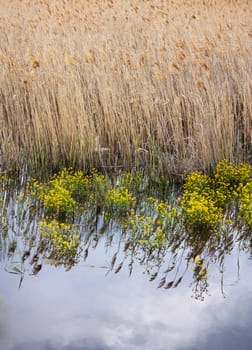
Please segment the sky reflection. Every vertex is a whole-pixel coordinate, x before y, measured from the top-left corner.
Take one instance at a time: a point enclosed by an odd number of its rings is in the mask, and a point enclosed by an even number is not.
[[[9,274],[1,269],[0,276],[2,282],[0,289],[0,350],[54,350],[58,349],[69,350],[106,350],[169,349],[173,350],[214,349],[251,349],[252,303],[252,285],[248,279],[251,261],[243,254],[240,259],[241,269],[241,279],[237,284],[234,269],[236,257],[232,255],[229,260],[230,269],[227,268],[225,278],[225,291],[227,298],[222,295],[219,281],[210,276],[210,296],[202,302],[191,299],[191,290],[188,286],[187,281],[177,288],[171,290],[157,289],[157,285],[149,282],[140,267],[135,269],[129,279],[127,269],[122,269],[119,274],[110,273],[106,275],[106,270],[99,268],[88,268],[82,263],[68,272],[61,268],[57,269],[45,264],[38,277],[26,275],[22,287],[18,291],[18,276]],[[104,264],[104,249],[97,247],[92,263],[96,265]]]

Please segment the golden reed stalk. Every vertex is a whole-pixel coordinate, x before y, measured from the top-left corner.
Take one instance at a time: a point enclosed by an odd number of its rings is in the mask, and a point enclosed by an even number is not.
[[[197,0],[151,1],[131,0],[92,0],[75,1],[15,0],[11,2],[0,0],[0,157],[3,168],[28,166],[32,170],[55,169],[64,166],[72,166],[87,170],[93,167],[107,169],[113,167],[142,167],[155,172],[177,177],[195,169],[210,170],[222,159],[251,161],[252,149],[252,36],[251,22],[252,8],[250,0]]]

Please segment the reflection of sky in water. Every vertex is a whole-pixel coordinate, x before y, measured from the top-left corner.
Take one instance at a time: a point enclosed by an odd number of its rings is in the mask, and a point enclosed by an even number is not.
[[[18,292],[19,276],[8,274],[1,269],[0,325],[0,350],[103,350],[168,349],[172,350],[215,349],[251,349],[252,339],[251,329],[252,325],[252,283],[245,278],[250,275],[250,261],[243,255],[240,260],[241,268],[241,279],[237,284],[236,257],[230,256],[230,266],[225,273],[225,290],[227,297],[223,298],[220,289],[220,277],[213,272],[210,278],[210,296],[203,302],[192,299],[188,280],[177,288],[171,290],[157,289],[157,285],[148,281],[149,277],[142,274],[141,268],[135,268],[129,279],[126,267],[119,274],[110,273],[106,276],[106,270],[99,268],[90,268],[79,265],[66,273],[63,268],[58,269],[44,265],[38,276],[26,275],[21,288]],[[103,248],[98,246],[92,258],[88,263],[104,265]]]

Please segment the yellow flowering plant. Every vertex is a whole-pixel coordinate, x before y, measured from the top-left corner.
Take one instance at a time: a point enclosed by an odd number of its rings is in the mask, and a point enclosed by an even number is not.
[[[239,217],[241,220],[246,225],[251,229],[252,227],[252,182],[248,182],[246,185],[240,185],[239,190],[238,188],[239,198]]]
[[[230,208],[236,212],[238,208],[240,213],[239,216],[243,222],[250,226],[252,224],[251,213],[251,205],[252,199],[251,194],[252,166],[248,164],[242,163],[235,165],[225,159],[217,164],[215,173],[212,179],[206,175],[195,172],[188,176],[185,183],[181,201],[183,217],[186,227],[193,231],[212,231],[216,232],[221,228],[224,221],[224,215]]]
[[[58,261],[64,263],[75,262],[78,256],[79,248],[80,241],[78,233],[79,233],[75,226],[70,224],[60,223],[55,220],[49,222],[43,221],[39,222],[39,231],[41,236],[46,239],[48,243],[47,252],[50,257],[52,257]]]
[[[199,232],[204,231],[216,231],[220,225],[223,217],[222,209],[217,206],[215,200],[215,193],[213,189],[213,183],[211,178],[206,175],[195,172],[188,176],[184,186],[184,190],[181,202],[183,218],[186,228],[191,231],[195,231]]]
[[[218,208],[213,200],[203,195],[198,195],[195,191],[187,202],[183,202],[184,219],[185,221],[186,227],[194,231],[199,231],[199,232],[203,230],[208,231],[216,231],[220,227],[223,217],[223,213],[221,208]]]
[[[64,169],[59,173],[55,175],[49,181],[45,183],[41,183],[36,180],[31,180],[28,189],[33,197],[41,201],[44,207],[50,215],[58,215],[63,217],[67,214],[71,214],[77,209],[85,204],[88,198],[90,198],[91,186],[91,182],[90,177],[84,175],[82,171],[75,172],[71,169]]]
[[[237,198],[238,194],[238,189],[240,185],[244,185],[252,180],[252,169],[251,165],[245,163],[241,163],[237,165],[235,165],[225,159],[217,164],[216,171],[214,178],[214,184],[216,192],[216,201],[218,201],[218,205],[223,207],[228,204],[232,204],[233,201]]]
[[[201,280],[206,278],[208,271],[207,267],[204,265],[203,260],[198,254],[196,257],[191,260],[195,263],[193,264],[195,264],[193,268],[194,276],[195,279],[197,280]]]
[[[106,211],[108,215],[117,216],[124,216],[130,213],[131,209],[134,208],[136,201],[136,197],[133,196],[126,187],[122,186],[120,186],[107,191],[105,199],[105,203]]]

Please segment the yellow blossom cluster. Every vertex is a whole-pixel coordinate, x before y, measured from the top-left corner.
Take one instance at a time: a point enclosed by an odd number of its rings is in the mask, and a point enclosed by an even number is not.
[[[212,181],[210,177],[204,174],[202,174],[198,172],[192,172],[186,179],[186,181],[183,188],[184,191],[183,196],[184,197],[192,195],[190,194],[195,192],[195,193],[207,195],[207,194],[211,195],[212,187]]]
[[[51,253],[55,259],[66,262],[68,260],[74,260],[78,252],[78,248],[80,243],[79,237],[77,232],[73,225],[63,223],[59,223],[58,221],[53,220],[49,222],[43,221],[39,222],[40,235],[48,240],[51,249]]]
[[[224,219],[224,214],[230,204],[234,206],[235,202],[240,213],[239,216],[247,225],[252,226],[252,196],[251,192],[252,174],[252,166],[248,164],[242,163],[235,165],[225,159],[217,164],[215,175],[211,178],[205,175],[195,172],[188,176],[185,183],[181,202],[183,213],[183,217],[186,227],[194,231],[202,231],[200,230],[215,231],[221,227],[221,223]]]
[[[107,191],[105,199],[105,204],[109,213],[112,214],[117,214],[124,215],[130,212],[130,211],[134,206],[136,202],[136,197],[133,196],[126,187],[122,186],[120,186]]]
[[[55,175],[52,179],[45,183],[41,183],[36,180],[32,180],[29,185],[30,193],[43,203],[44,207],[51,213],[61,214],[62,213],[71,213],[84,202],[89,196],[91,190],[90,179],[89,177],[84,175],[81,171],[75,172],[71,169],[63,169],[60,173]]]
[[[83,202],[84,201],[89,197],[91,185],[91,178],[90,176],[84,175],[82,171],[78,171],[74,172],[71,168],[69,169],[64,169],[50,182],[53,184],[59,184],[70,192],[72,197],[77,201],[79,202]]]
[[[207,267],[204,265],[203,261],[199,255],[198,255],[194,258],[192,258],[192,260],[195,264],[194,268],[193,266],[194,278],[198,281],[205,279],[207,279],[206,278],[208,271]]]
[[[252,182],[248,182],[246,185],[240,186],[239,197],[239,215],[242,220],[248,227],[252,228]]]
[[[215,200],[215,193],[213,189],[212,182],[211,178],[206,175],[201,174],[197,172],[194,172],[187,178],[184,186],[184,190],[181,202],[183,215],[183,219],[187,228],[193,231],[214,231],[220,224],[223,217],[222,209],[217,206]]]
[[[44,194],[44,199],[43,197],[45,207],[50,210],[54,211],[55,210],[58,212],[64,212],[68,213],[73,211],[76,204],[75,200],[71,197],[71,192],[63,187],[59,184],[57,183],[56,182],[48,192]]]
[[[238,189],[241,185],[245,185],[252,180],[252,166],[246,163],[242,163],[235,165],[225,159],[217,164],[216,171],[214,177],[214,181],[216,192],[216,200],[220,206],[232,203],[233,199],[238,196]]]
[[[193,192],[189,200],[185,203],[183,203],[184,214],[185,214],[186,225],[192,229],[197,231],[202,230],[213,230],[220,225],[221,221],[223,217],[222,209],[216,206],[214,201],[208,197],[204,196],[205,195],[200,195],[195,192]]]

